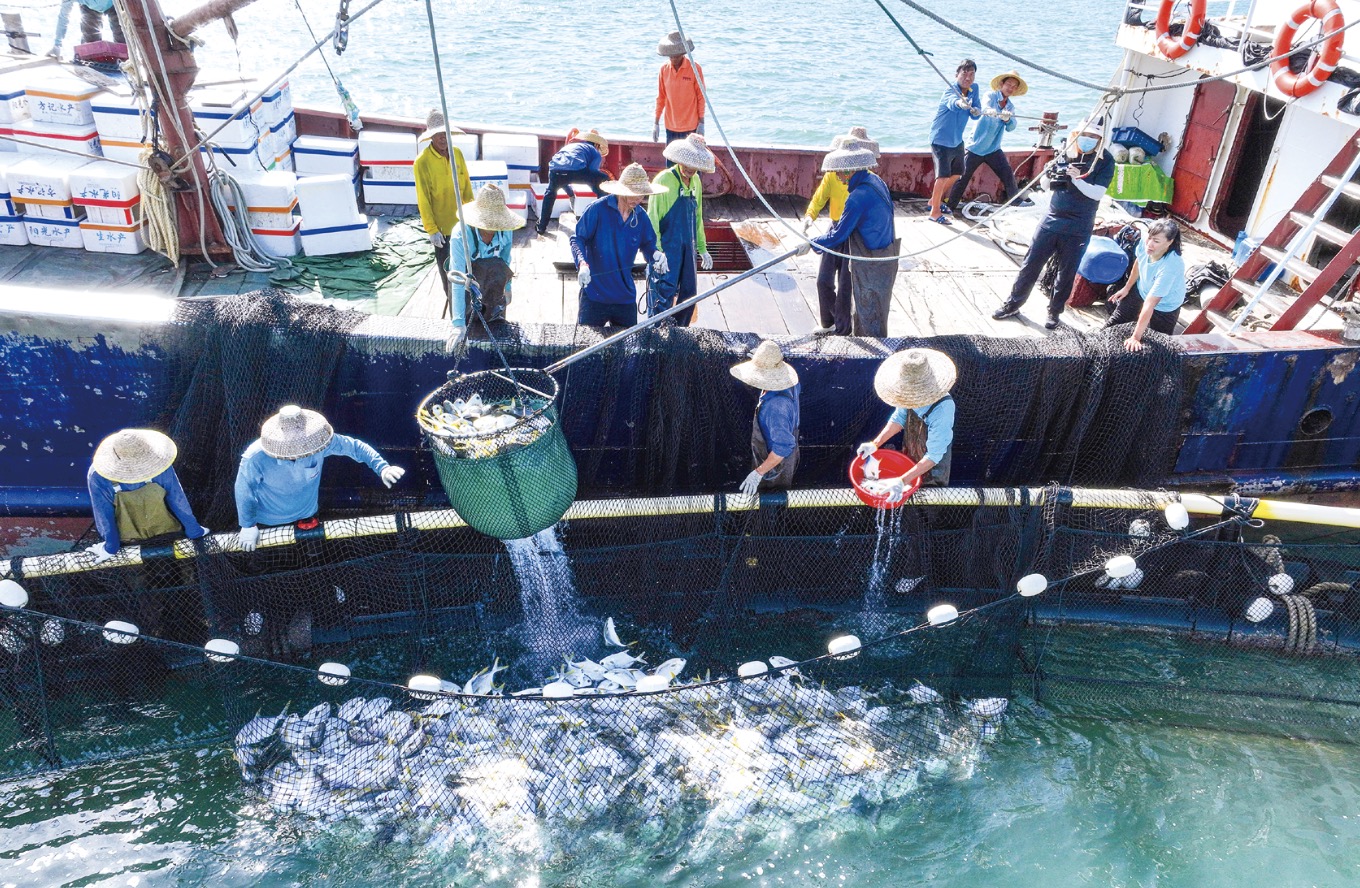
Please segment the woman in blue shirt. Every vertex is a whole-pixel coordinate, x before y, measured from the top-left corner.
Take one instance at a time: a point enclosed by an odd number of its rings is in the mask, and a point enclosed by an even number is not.
[[[1150,226],[1147,235],[1137,246],[1134,264],[1130,271],[1128,281],[1122,289],[1108,298],[1117,307],[1105,325],[1112,326],[1136,321],[1133,331],[1125,342],[1125,348],[1131,351],[1141,350],[1144,346],[1142,340],[1147,328],[1166,335],[1174,335],[1180,309],[1185,299],[1185,267],[1182,255],[1182,238],[1179,226],[1171,220],[1159,220]]]
[[[172,465],[177,455],[177,448],[172,439],[158,431],[147,429],[125,429],[105,438],[96,450],[86,478],[96,527],[104,541],[87,549],[98,564],[114,556],[125,542],[140,542],[165,535],[182,533],[189,539],[201,539],[208,531],[196,520]]]
[[[513,276],[510,266],[513,232],[527,223],[507,207],[504,193],[494,184],[487,184],[480,189],[474,201],[463,205],[461,211],[467,228],[456,226],[449,240],[449,270],[473,274],[481,290],[483,319],[488,322],[504,319],[505,310],[512,297],[510,280]],[[466,286],[454,282],[451,286],[451,312],[455,326],[465,323],[470,310],[466,298]]]

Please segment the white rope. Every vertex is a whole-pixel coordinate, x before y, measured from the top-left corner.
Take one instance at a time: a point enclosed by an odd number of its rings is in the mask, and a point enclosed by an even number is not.
[[[209,173],[210,196],[225,238],[232,250],[236,264],[247,271],[272,272],[278,269],[291,267],[292,263],[287,258],[275,258],[266,253],[250,226],[248,206],[239,182],[225,172],[214,167]]]

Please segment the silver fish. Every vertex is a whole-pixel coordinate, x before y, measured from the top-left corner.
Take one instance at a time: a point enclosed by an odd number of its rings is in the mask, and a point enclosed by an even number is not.
[[[278,728],[286,713],[286,708],[276,716],[266,717],[258,715],[241,728],[235,738],[235,745],[238,747],[256,745],[270,738]]]
[[[621,641],[617,633],[614,618],[610,617],[606,619],[603,632],[603,638],[606,645],[624,648],[629,647],[632,643],[626,643]]]
[[[390,709],[392,705],[392,700],[384,697],[379,697],[368,701],[360,710],[357,716],[356,720],[362,722],[366,722],[374,720],[380,717]]]
[[[673,658],[667,660],[660,664],[653,670],[652,674],[656,676],[666,677],[672,680],[676,679],[683,671],[687,664],[687,660],[680,658]]]
[[[626,669],[637,663],[646,663],[645,659],[639,656],[635,656],[626,650],[604,657],[599,664],[607,669]]]

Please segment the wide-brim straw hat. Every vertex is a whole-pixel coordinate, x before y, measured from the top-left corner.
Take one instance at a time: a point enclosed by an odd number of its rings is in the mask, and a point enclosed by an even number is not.
[[[268,456],[280,459],[297,459],[318,453],[326,448],[334,434],[333,429],[327,420],[318,412],[293,405],[286,405],[263,423],[261,430],[261,446]]]
[[[486,184],[478,192],[474,201],[462,205],[463,218],[467,225],[483,230],[498,231],[514,231],[526,225],[525,219],[508,210],[504,194],[496,184]]]
[[[915,348],[896,353],[884,360],[874,376],[874,388],[880,399],[890,406],[911,409],[929,406],[948,394],[957,379],[957,369],[951,357],[935,349]]]
[[[702,172],[711,173],[715,170],[716,159],[714,153],[709,149],[703,136],[697,133],[691,133],[686,138],[672,141],[663,150],[663,157],[673,162]]]
[[[785,361],[780,347],[774,342],[766,340],[761,342],[754,351],[750,360],[735,365],[730,368],[731,375],[747,384],[765,391],[782,391],[797,385],[799,380],[796,370]]]
[[[878,141],[869,138],[865,127],[853,126],[847,134],[834,136],[829,150],[845,149],[866,148],[872,151],[877,158],[880,154],[880,145]]]
[[[644,168],[639,163],[631,163],[623,169],[618,179],[604,182],[600,185],[600,190],[613,195],[633,197],[646,197],[656,194],[665,193],[666,187],[652,184]]]
[[[427,141],[437,134],[445,131],[446,121],[443,112],[435,108],[427,114],[426,129],[418,138],[418,142]],[[447,128],[450,134],[462,134],[463,130],[451,125]]]
[[[685,55],[693,51],[694,45],[692,40],[682,39],[679,31],[672,31],[659,42],[657,49],[658,55],[669,57]]]
[[[577,140],[590,142],[596,146],[602,153],[609,151],[609,142],[594,128],[582,131],[578,130],[573,138]]]
[[[159,431],[148,429],[124,429],[103,439],[95,451],[92,462],[95,473],[115,483],[140,483],[149,481],[162,473],[172,465],[177,455],[177,447],[172,439]]]
[[[870,169],[877,165],[878,158],[873,151],[867,148],[840,148],[830,152],[825,156],[821,167],[823,172],[853,172]]]
[[[990,86],[992,90],[1000,90],[1002,83],[1007,79],[1014,79],[1018,82],[1018,86],[1012,95],[1014,97],[1026,96],[1028,89],[1027,83],[1024,79],[1018,72],[1012,70],[998,75],[992,78],[990,82]]]

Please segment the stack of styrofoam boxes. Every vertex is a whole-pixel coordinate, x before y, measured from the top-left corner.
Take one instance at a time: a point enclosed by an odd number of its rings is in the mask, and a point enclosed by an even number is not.
[[[93,116],[103,154],[106,158],[126,163],[138,163],[143,150],[152,146],[143,140],[150,137],[151,126],[144,128],[140,110],[133,96],[122,96],[106,91],[98,94],[91,101]]]
[[[474,195],[485,185],[494,184],[504,193],[508,192],[509,182],[509,175],[506,164],[502,161],[482,160],[478,161],[467,161],[468,173]]]
[[[291,153],[293,144],[298,137],[289,84],[286,81],[261,97],[261,116],[267,124],[271,141],[271,152],[274,158],[274,168],[281,170],[295,170],[295,160]]]
[[[351,177],[357,198],[359,192],[360,170],[358,155],[359,148],[357,140],[317,136],[298,136],[293,143],[292,153],[296,174],[300,178],[318,175],[333,175],[342,174]]]
[[[33,156],[9,168],[6,177],[13,199],[24,204],[25,210],[24,220],[29,242],[33,244],[74,248],[78,249],[84,246],[80,228],[85,208],[73,204],[70,183],[70,174],[89,163],[88,159],[66,155],[45,155]]]
[[[89,155],[101,156],[100,144],[94,122],[91,99],[100,89],[57,68],[41,67],[25,71],[25,88],[31,120],[14,125],[15,136],[24,142],[18,146],[20,151],[30,153],[60,153],[49,149],[80,152]]]
[[[16,74],[11,74],[0,77],[0,138],[0,152],[18,152],[19,145],[12,139],[16,136],[14,125],[26,121],[29,117],[27,96],[22,82]]]
[[[547,190],[547,185],[535,180],[530,183],[530,191],[536,217],[542,219],[544,201]],[[572,207],[572,198],[564,188],[559,188],[557,193],[552,212],[552,218],[555,219]],[[578,190],[581,186],[572,185],[574,190]]]
[[[482,137],[482,159],[488,161],[504,161],[508,169],[507,208],[521,217],[527,219],[529,203],[534,199],[531,188],[531,180],[536,177],[539,167],[539,144],[537,135],[526,134],[485,133]]]
[[[370,205],[383,204],[416,205],[417,201],[413,170],[417,147],[417,136],[412,133],[380,133],[363,130],[359,136],[359,159],[364,169],[363,188],[365,202]]]
[[[138,183],[138,169],[106,160],[92,162],[73,170],[68,178],[73,203],[85,210],[86,218],[79,226],[85,249],[94,252],[136,254],[145,250],[144,225]]]
[[[8,184],[8,169],[26,159],[15,154],[9,154],[0,159],[0,244],[11,245],[25,245],[29,243],[23,217],[23,207],[21,202],[15,203]]]
[[[309,256],[329,255],[369,250],[372,246],[367,217],[359,213],[350,178],[345,174],[311,176],[297,180],[297,195],[302,214],[301,240],[304,253]],[[412,148],[415,136],[411,136]]]
[[[285,169],[265,172],[250,172],[236,178],[245,200],[249,226],[264,251],[271,256],[284,258],[296,256],[300,249],[300,221],[292,214],[298,205],[297,189],[298,177]]]
[[[205,154],[211,150],[217,168],[229,173],[245,170],[266,171],[275,162],[271,154],[267,161],[260,154],[269,154],[268,126],[264,126],[240,93],[205,90],[194,95],[191,100],[191,109],[196,128],[210,141],[211,147],[200,148]],[[262,136],[266,144],[262,148]]]

